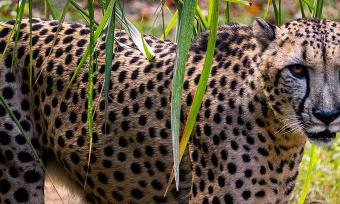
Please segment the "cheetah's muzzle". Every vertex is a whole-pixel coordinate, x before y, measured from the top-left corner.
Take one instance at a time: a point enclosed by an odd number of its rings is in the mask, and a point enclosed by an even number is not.
[[[332,142],[336,137],[336,133],[335,132],[331,132],[328,130],[326,130],[321,132],[315,133],[307,133],[309,139],[314,143],[320,144],[324,144]]]

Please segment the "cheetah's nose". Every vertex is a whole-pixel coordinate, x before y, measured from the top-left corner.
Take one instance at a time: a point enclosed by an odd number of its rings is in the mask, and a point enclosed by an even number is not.
[[[323,122],[327,125],[328,125],[332,122],[339,117],[340,113],[340,109],[339,108],[337,109],[332,111],[326,112],[318,109],[314,110],[313,111],[313,115],[318,119]]]

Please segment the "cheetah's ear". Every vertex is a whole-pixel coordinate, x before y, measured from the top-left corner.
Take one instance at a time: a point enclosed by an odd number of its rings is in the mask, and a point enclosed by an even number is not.
[[[279,28],[276,26],[266,22],[262,19],[258,18],[256,18],[253,23],[253,32],[254,36],[257,40],[260,46],[262,46],[262,49],[266,49],[269,44],[276,38]]]

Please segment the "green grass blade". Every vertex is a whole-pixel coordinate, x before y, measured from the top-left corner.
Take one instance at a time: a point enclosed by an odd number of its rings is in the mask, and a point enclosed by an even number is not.
[[[302,18],[305,18],[305,14],[303,5],[303,1],[301,0],[299,0],[299,5]]]
[[[274,0],[272,1],[274,10],[275,17],[275,21],[277,25],[281,25],[281,13],[280,8],[281,8],[280,4],[281,6],[281,1],[279,0],[279,8],[276,4],[276,0]]]
[[[205,29],[208,29],[209,25],[208,22],[205,17],[202,10],[201,9],[197,3],[196,10],[197,14],[203,25]]]
[[[103,16],[104,14],[106,9],[108,5],[105,3],[107,3],[106,0],[98,0],[98,2],[102,11]]]
[[[230,13],[230,9],[229,2],[226,2],[226,6],[224,12],[225,21],[226,23],[230,23],[231,21]]]
[[[11,65],[13,69],[13,66],[16,67],[16,57],[13,57],[16,56],[16,52],[18,43],[19,35],[21,28],[21,23],[23,16],[24,9],[26,4],[26,0],[22,0],[21,3],[18,8],[18,14],[17,12],[16,22],[15,27],[16,25],[15,31],[16,31],[14,35],[15,40],[14,45],[13,52],[12,56],[13,56],[12,60]]]
[[[318,155],[316,146],[312,144],[311,147],[310,157],[310,161],[308,167],[306,178],[303,189],[302,193],[299,199],[298,204],[303,204],[306,198],[309,188],[312,178],[313,171],[318,159]]]
[[[172,29],[176,23],[178,19],[178,10],[176,10],[176,11],[170,20],[168,25],[165,30],[163,35],[162,35],[161,39],[165,39],[168,35],[169,33]]]
[[[94,4],[93,0],[88,0],[89,13],[90,25],[90,35],[89,52],[89,56],[88,87],[88,99],[87,97],[88,104],[87,111],[88,121],[88,125],[89,145],[89,149],[87,166],[89,171],[90,167],[90,163],[93,143],[92,144],[93,138],[93,115],[92,117],[93,111],[93,80],[94,60],[94,49],[95,45],[94,34]],[[88,172],[87,170],[84,184],[84,189],[86,188],[87,176],[88,176]]]
[[[265,10],[263,18],[266,19],[268,18],[270,4],[271,2],[271,0],[267,0],[267,4]]]
[[[189,50],[191,43],[193,32],[194,21],[195,13],[195,8],[197,4],[197,0],[186,0],[183,5],[183,8],[180,21],[177,38],[178,42],[177,46],[173,80],[172,81],[171,109],[171,122],[172,136],[173,154],[175,173],[176,188],[178,189],[179,179],[179,156],[178,151],[179,146],[180,116],[182,101],[182,93],[184,76],[184,72]]]
[[[73,0],[71,0],[71,4],[79,13],[84,20],[89,23],[89,15],[87,11],[83,9],[80,5]],[[98,25],[100,24],[95,21],[95,24]],[[104,14],[105,16],[105,13]]]
[[[202,102],[206,88],[213,60],[215,50],[215,46],[217,37],[218,23],[218,15],[219,15],[218,11],[220,0],[211,0],[209,6],[213,7],[209,10],[212,12],[211,18],[210,33],[208,39],[208,45],[205,59],[200,79],[194,96],[193,103],[191,107],[188,115],[179,147],[179,163],[183,156],[190,137],[196,121]],[[169,178],[168,184],[167,185],[165,194],[166,194],[175,175],[174,170],[173,169]]]
[[[105,47],[105,68],[104,85],[105,105],[105,118],[107,118],[107,111],[109,95],[109,88],[111,80],[111,70],[113,55],[113,45],[114,41],[115,25],[115,4],[112,8],[111,15],[109,19],[108,29],[105,42],[106,42]]]
[[[226,2],[235,3],[243,5],[249,6],[252,4],[248,1],[242,0],[225,0]]]
[[[60,18],[62,14],[58,8],[58,7],[55,3],[55,1],[45,0],[48,10],[50,13],[53,19],[60,19]]]
[[[208,45],[202,72],[201,75],[196,92],[195,93],[192,106],[191,106],[189,114],[186,122],[181,140],[179,154],[181,160],[183,156],[188,142],[193,129],[196,122],[197,116],[199,112],[207,85],[211,68],[213,61],[217,36],[218,24],[218,16],[219,0],[212,0],[210,5],[212,8],[211,10],[212,12],[210,29],[210,33],[208,39]]]
[[[313,12],[315,8],[313,4],[313,0],[303,0],[304,2],[308,7],[310,12],[313,13]]]
[[[110,17],[112,9],[116,1],[117,0],[111,0],[107,9],[94,34],[94,41],[96,42],[98,38],[99,38],[107,23],[109,17]],[[68,89],[77,76],[82,67],[87,59],[88,59],[89,53],[89,47],[88,45],[76,69],[68,85],[66,90]]]
[[[151,48],[143,38],[141,37],[142,35],[138,30],[124,15],[121,8],[118,5],[116,8],[116,16],[117,22],[121,24],[124,29],[126,30],[129,35],[131,39],[137,47],[149,61],[152,61],[155,57],[155,55]]]
[[[33,71],[33,57],[32,52],[33,54],[32,45],[32,0],[29,0],[29,29],[30,27],[29,34],[29,86],[30,90],[32,89]]]
[[[315,8],[313,13],[313,17],[317,18],[321,18],[322,17],[323,1],[324,0],[315,0]]]

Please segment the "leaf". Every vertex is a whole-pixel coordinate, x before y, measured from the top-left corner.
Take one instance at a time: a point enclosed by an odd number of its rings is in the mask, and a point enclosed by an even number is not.
[[[105,45],[105,65],[104,84],[105,106],[105,120],[106,122],[107,115],[107,111],[109,95],[109,88],[111,80],[111,71],[113,55],[113,45],[114,41],[115,25],[115,3],[112,9],[110,18],[107,20],[109,21],[108,28],[106,36]],[[106,134],[106,129],[105,132]]]
[[[60,19],[60,18],[62,14],[58,8],[58,7],[55,3],[55,1],[45,0],[47,7],[50,12],[53,19]]]
[[[251,4],[251,2],[243,0],[225,0],[226,2],[235,3],[243,5],[250,6]]]
[[[219,0],[212,0],[210,6],[213,7],[209,10],[212,12],[211,18],[210,33],[208,39],[208,44],[204,63],[197,89],[194,96],[193,103],[191,107],[188,115],[179,147],[179,163],[183,156],[196,121],[198,113],[199,113],[202,102],[207,85],[211,68],[213,61],[217,36],[218,24],[218,16]],[[167,188],[168,189],[173,179],[174,171],[170,174],[169,182]]]
[[[230,13],[230,9],[229,2],[226,2],[226,5],[224,13],[226,23],[230,23],[231,21]]]
[[[71,4],[79,13],[84,20],[89,23],[89,15],[87,11],[83,9],[80,5],[73,0],[71,0]],[[98,24],[95,20],[95,24],[98,25]],[[104,14],[105,16],[105,13]]]
[[[313,0],[303,0],[304,2],[304,4],[305,2],[308,7],[310,12],[312,12],[316,9],[315,8],[313,4]]]
[[[193,32],[194,21],[195,13],[195,8],[198,0],[186,0],[183,5],[182,11],[181,18],[177,35],[178,44],[177,44],[175,65],[174,70],[174,74],[172,82],[171,108],[171,122],[172,136],[173,154],[175,173],[176,188],[178,189],[179,179],[179,158],[178,149],[179,141],[180,121],[180,117],[182,101],[182,93],[184,76],[184,72],[189,50],[191,43]]]
[[[14,36],[15,40],[14,45],[13,52],[12,56],[14,57],[12,58],[11,66],[13,67],[13,65],[16,66],[16,60],[17,58],[13,56],[15,56],[16,56],[17,45],[18,43],[19,35],[21,28],[21,23],[23,16],[24,9],[26,4],[26,0],[22,0],[20,5],[18,6],[16,20],[14,26],[15,32]]]
[[[317,18],[321,18],[322,17],[323,1],[324,0],[315,0],[315,4],[314,2],[315,8],[313,12],[313,17]]]
[[[155,55],[151,48],[147,43],[141,36],[142,36],[140,32],[138,30],[124,15],[120,7],[118,6],[117,5],[116,13],[116,17],[118,22],[119,22],[129,35],[132,40],[137,47],[143,54],[145,56],[146,56],[149,61],[152,61],[155,57]]]
[[[207,49],[204,63],[200,79],[194,96],[193,103],[190,109],[181,140],[180,147],[179,156],[181,161],[188,142],[194,126],[196,122],[197,116],[199,112],[207,85],[211,68],[213,61],[217,36],[218,24],[218,16],[219,0],[214,0],[211,6],[212,8],[212,19],[210,29],[210,33],[208,39],[208,45]]]
[[[311,146],[310,159],[306,176],[306,179],[304,185],[303,190],[301,194],[300,198],[298,202],[298,204],[303,204],[307,195],[312,178],[313,171],[315,166],[318,159],[318,155],[316,146],[312,144]]]
[[[197,11],[198,16],[200,19],[205,29],[208,29],[209,25],[209,24],[205,17],[204,16],[203,12],[200,8],[198,4],[197,3],[196,9],[196,13]]]
[[[173,27],[176,23],[178,18],[178,10],[176,10],[175,14],[174,14],[170,20],[170,21],[163,34],[161,38],[162,39],[164,40],[168,35],[170,31],[171,31]]]
[[[30,90],[32,89],[33,73],[33,57],[32,52],[33,54],[32,45],[32,0],[29,0],[29,29],[30,27],[29,34],[29,86]]]
[[[89,51],[89,55],[90,55],[89,59],[88,84],[88,90],[87,99],[88,103],[87,112],[88,119],[87,117],[88,123],[88,133],[90,141],[89,142],[89,149],[87,167],[86,175],[84,183],[84,190],[86,187],[88,172],[89,168],[90,170],[90,164],[92,148],[93,142],[92,144],[93,138],[93,115],[92,117],[93,111],[93,80],[94,60],[94,49],[95,45],[94,32],[94,4],[93,0],[88,0],[89,13],[90,25],[90,36]]]
[[[277,25],[281,25],[282,23],[281,16],[282,18],[281,7],[281,0],[279,0],[279,3],[277,8],[276,1],[277,0],[274,0],[272,1],[274,10],[275,17],[275,21]]]
[[[265,10],[264,17],[262,18],[267,19],[268,17],[269,9],[271,1],[272,0],[267,0],[267,4]]]
[[[301,0],[299,0],[299,5],[301,13],[302,18],[305,18],[305,14],[303,5],[303,1]]]

